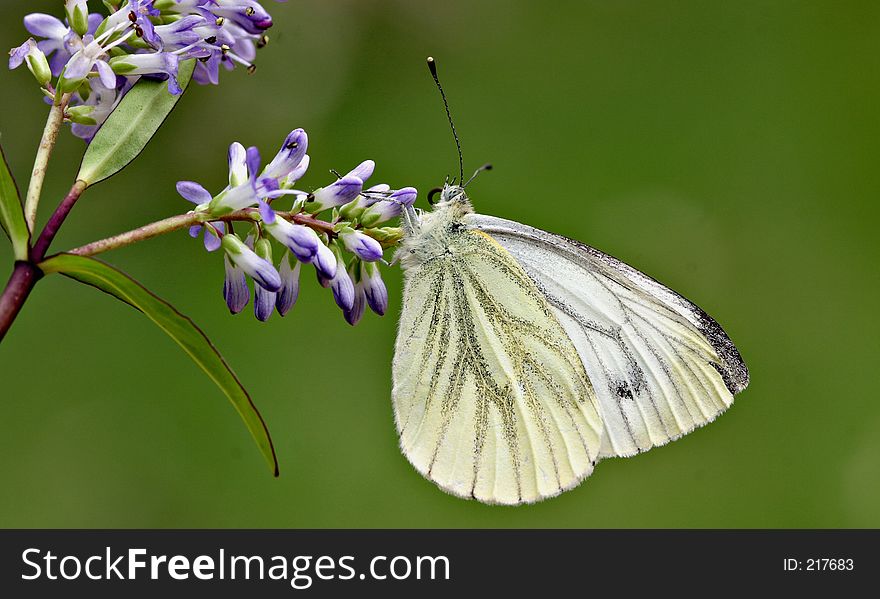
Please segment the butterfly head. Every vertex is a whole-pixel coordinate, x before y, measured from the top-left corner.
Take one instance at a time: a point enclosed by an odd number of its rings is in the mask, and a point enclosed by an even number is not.
[[[458,185],[446,183],[442,188],[440,194],[440,204],[449,204],[469,202],[467,195],[464,188]]]

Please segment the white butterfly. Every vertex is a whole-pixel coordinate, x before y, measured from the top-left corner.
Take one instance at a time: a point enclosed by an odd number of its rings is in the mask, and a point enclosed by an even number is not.
[[[405,280],[403,303],[393,365],[393,405],[402,451],[418,471],[449,493],[489,503],[517,504],[549,498],[573,487],[589,476],[600,458],[630,456],[675,439],[716,418],[748,384],[749,374],[736,348],[719,325],[697,306],[634,268],[577,241],[500,218],[475,214],[463,187],[446,184],[432,213],[420,213],[408,206],[403,215],[405,238],[398,250]]]

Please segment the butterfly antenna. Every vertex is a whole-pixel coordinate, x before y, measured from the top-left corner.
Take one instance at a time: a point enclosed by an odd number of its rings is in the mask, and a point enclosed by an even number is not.
[[[459,161],[460,173],[460,182],[464,182],[463,171],[463,160],[460,141],[456,131],[454,123],[451,114],[447,98],[438,78],[436,63],[433,57],[428,57],[427,60],[428,67],[442,98],[447,116],[450,125],[457,149]]]
[[[462,187],[467,187],[481,172],[486,171],[492,170],[493,166],[487,163],[478,168],[468,180],[467,182],[462,185]]]

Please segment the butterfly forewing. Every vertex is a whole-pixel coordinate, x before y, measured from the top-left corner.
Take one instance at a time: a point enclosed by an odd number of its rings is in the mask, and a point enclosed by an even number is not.
[[[393,366],[395,417],[404,454],[420,472],[450,493],[494,503],[522,503],[549,497],[571,487],[590,474],[600,451],[602,429],[595,394],[578,352],[540,290],[512,256],[489,236],[466,228],[444,240],[447,251],[406,271],[403,307]]]
[[[472,213],[464,218],[466,224],[488,234],[509,251],[541,291],[575,347],[594,387],[605,431],[601,456],[628,456],[668,442],[714,419],[732,403],[734,394],[748,386],[748,372],[732,342],[718,324],[694,304],[640,272],[595,249],[567,238],[502,219]]]

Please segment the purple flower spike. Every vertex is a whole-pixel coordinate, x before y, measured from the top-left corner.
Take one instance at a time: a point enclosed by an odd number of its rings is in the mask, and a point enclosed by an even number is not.
[[[337,206],[341,206],[355,199],[361,192],[363,185],[363,181],[358,177],[347,175],[328,186],[320,189],[313,193],[314,203],[310,211],[318,211]]]
[[[380,243],[374,239],[358,231],[348,229],[340,232],[340,237],[346,249],[355,254],[364,261],[372,262],[381,259],[383,254],[383,250]]]
[[[223,294],[228,307],[232,314],[236,314],[242,311],[249,301],[250,293],[248,288],[245,274],[243,270],[232,263],[228,256],[224,256],[225,272],[225,278],[223,288]]]
[[[179,194],[185,199],[197,205],[208,203],[212,200],[211,194],[202,186],[196,182],[188,181],[180,181],[176,184],[176,188]]]
[[[312,261],[316,269],[319,277],[319,281],[323,278],[322,285],[326,287],[323,281],[328,281],[334,278],[338,269],[337,260],[334,252],[321,242]]]
[[[294,129],[286,138],[280,150],[263,172],[263,176],[278,179],[286,178],[298,167],[305,156],[308,144],[308,137],[306,133],[303,129]]]
[[[382,316],[386,313],[388,305],[388,295],[387,290],[378,267],[374,264],[368,263],[363,263],[361,271],[361,282],[363,285],[367,302],[371,309],[377,314]]]
[[[299,277],[301,268],[301,264],[298,260],[294,260],[295,266],[291,267],[289,254],[285,253],[278,270],[282,280],[282,287],[276,296],[276,308],[280,315],[285,316],[293,307],[298,299],[299,289]]]

